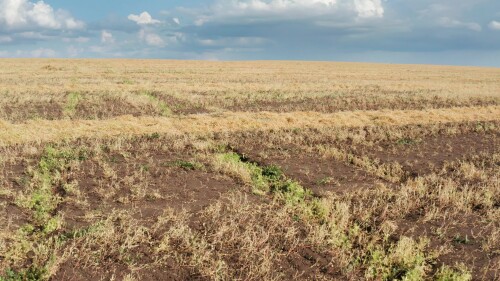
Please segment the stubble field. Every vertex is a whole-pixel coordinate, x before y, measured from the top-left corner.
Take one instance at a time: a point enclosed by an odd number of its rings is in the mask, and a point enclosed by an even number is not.
[[[433,66],[306,62],[220,62],[113,60],[0,60],[0,280],[500,280],[500,69]]]

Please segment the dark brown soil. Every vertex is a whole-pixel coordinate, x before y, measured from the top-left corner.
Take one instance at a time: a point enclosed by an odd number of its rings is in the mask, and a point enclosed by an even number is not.
[[[337,270],[332,262],[332,257],[326,254],[321,254],[309,247],[305,246],[301,246],[298,248],[291,252],[281,266],[283,271],[291,278],[295,276],[302,280],[315,280],[317,276],[328,276],[332,278],[338,274]]]
[[[15,231],[20,227],[29,222],[30,216],[26,211],[12,203],[12,199],[0,196],[0,222],[6,223],[5,227],[11,229]]]
[[[32,119],[36,119],[57,120],[63,118],[63,111],[61,105],[54,101],[44,102],[37,101],[39,102],[31,101],[33,102],[18,103],[14,103],[0,107],[0,118],[14,123],[19,123],[28,120]]]
[[[199,169],[188,169],[175,166],[180,160],[187,162],[192,161],[191,156],[188,152],[172,151],[157,152],[152,144],[149,148],[140,148],[140,142],[128,149],[131,154],[126,157],[111,152],[105,157],[109,160],[109,164],[116,172],[116,179],[106,178],[98,162],[87,160],[81,163],[82,169],[69,180],[77,180],[89,206],[76,206],[69,201],[61,205],[60,211],[64,217],[67,230],[77,229],[87,226],[92,222],[86,220],[84,216],[88,210],[92,210],[104,216],[112,210],[128,210],[132,216],[146,226],[151,226],[163,213],[165,209],[170,208],[177,211],[184,210],[192,214],[198,213],[225,193],[235,190],[244,191],[245,187],[240,186],[231,179]],[[314,279],[314,276],[323,275],[328,271],[334,271],[329,264],[330,258],[319,254],[308,248],[292,250],[282,264],[288,268],[281,270],[291,277],[300,275],[302,279]],[[120,262],[115,264],[110,259],[109,264],[98,268],[83,268],[70,260],[62,265],[53,280],[64,280],[70,276],[76,280],[100,277],[110,278],[114,273],[118,280],[130,272],[121,269],[124,265]],[[138,273],[142,280],[207,280],[195,272],[173,263],[171,267],[143,270]],[[139,183],[121,182],[124,177],[147,165],[147,170],[143,170],[144,176],[143,180],[147,183],[147,194],[160,193],[164,198],[147,197],[135,199],[125,202],[120,202],[120,198],[126,195],[133,197],[129,187]],[[204,232],[204,222],[197,221],[196,214],[189,223],[194,231]],[[113,187],[109,198],[104,198],[101,192],[97,192],[98,187]],[[265,197],[261,198],[248,193],[250,202],[261,204]],[[238,249],[223,249],[230,255],[238,256]],[[228,265],[238,261],[227,260]],[[146,265],[147,258],[139,262]]]
[[[193,114],[208,113],[209,111],[208,109],[201,105],[193,103],[189,101],[184,99],[180,99],[168,94],[156,92],[150,93],[157,98],[162,101],[171,109],[174,114],[179,114],[184,115]]]
[[[97,267],[85,268],[81,265],[70,259],[59,266],[59,271],[49,280],[74,281],[101,280],[123,280],[126,275],[130,273],[130,271],[126,265],[112,264],[114,265],[106,265]]]
[[[297,98],[281,100],[268,100],[244,101],[235,100],[233,104],[224,108],[232,111],[255,112],[263,111],[278,112],[305,111],[314,111],[327,113],[343,111],[364,110],[379,110],[383,109],[396,110],[418,110],[434,108],[444,108],[466,106],[479,106],[496,105],[498,102],[494,100],[474,99],[463,101],[459,101],[455,99],[448,99],[437,97],[417,98],[408,94],[395,92],[397,93],[387,93],[390,97],[380,99],[380,95],[375,96],[367,96],[362,93],[351,95],[335,95],[317,98]]]
[[[78,205],[69,200],[61,204],[59,212],[63,214],[65,221],[65,230],[69,231],[89,226],[93,222],[85,218],[89,209],[98,214],[100,218],[105,217],[112,211],[125,210],[142,225],[150,228],[167,209],[172,209],[177,212],[184,210],[192,214],[199,212],[227,192],[237,189],[244,191],[244,187],[240,186],[231,179],[207,172],[200,168],[195,169],[179,167],[177,163],[181,160],[185,162],[192,160],[190,154],[177,151],[168,151],[158,152],[153,144],[143,149],[139,140],[132,146],[127,150],[132,154],[125,156],[110,152],[105,156],[107,163],[116,172],[116,176],[109,177],[104,174],[102,164],[93,160],[86,160],[80,164],[81,169],[73,174],[71,180],[77,180],[79,189],[88,205]],[[62,265],[53,280],[68,280],[67,278],[76,278],[71,280],[86,280],[98,278],[109,278],[113,276],[119,280],[129,273],[128,266],[110,257],[103,266],[95,267],[83,267],[70,260]],[[203,280],[185,268],[180,268],[173,263],[172,267],[141,270],[139,274],[141,280]],[[131,187],[144,184],[146,197],[135,197]],[[138,250],[137,255],[147,255],[140,260],[140,264],[147,266],[147,256],[149,252],[142,253]],[[141,177],[131,182],[127,177],[137,172],[141,170]],[[196,224],[196,215],[190,224]],[[110,189],[103,193],[102,188]]]
[[[408,139],[404,139],[391,143],[382,143],[372,148],[366,147],[356,148],[362,154],[374,159],[379,159],[383,162],[396,162],[402,165],[404,170],[408,172],[413,176],[423,175],[440,170],[445,162],[450,162],[459,160],[471,155],[486,154],[491,154],[499,151],[500,143],[500,139],[498,133],[481,133],[472,132],[463,134],[436,136],[419,140]]]
[[[75,113],[73,118],[78,119],[104,119],[111,118],[123,115],[127,115],[140,116],[146,113],[154,112],[154,108],[144,109],[139,108],[119,98],[106,97],[99,101],[93,102],[84,100],[78,103]]]
[[[9,189],[18,191],[22,189],[26,185],[29,180],[28,175],[26,170],[28,166],[29,159],[25,158],[26,159],[22,159],[12,162],[4,163],[3,167],[0,166],[1,170],[0,172],[4,182],[0,182],[4,187]],[[34,160],[32,158],[31,162]]]
[[[189,272],[189,269],[185,268],[180,268],[182,269],[176,268],[174,271],[173,266],[169,268],[165,267],[155,268],[156,267],[139,270],[137,275],[140,276],[140,280],[148,281],[167,280],[175,281],[192,280],[208,280],[208,278],[202,278],[193,274]],[[171,263],[175,263],[173,260]]]
[[[104,214],[112,210],[132,210],[136,218],[153,223],[158,216],[162,215],[166,208],[196,212],[202,209],[225,193],[236,188],[245,189],[230,179],[200,170],[185,169],[181,167],[172,167],[176,161],[186,161],[186,155],[174,153],[163,153],[151,154],[155,151],[144,152],[144,157],[136,154],[137,158],[125,159],[119,156],[112,156],[108,159],[114,161],[109,164],[115,172],[115,176],[108,177],[103,174],[101,165],[94,161],[84,161],[81,165],[81,170],[69,180],[78,182],[78,189],[82,192],[89,206],[76,206],[72,204],[63,204],[60,210],[68,221],[68,224],[81,227],[84,222],[80,220],[87,209],[99,211]],[[142,186],[142,195],[135,195],[131,188],[135,186]],[[126,178],[135,173],[140,173],[140,176],[134,179]],[[103,192],[103,187],[109,188],[109,192]]]
[[[429,250],[438,251],[443,244],[447,243],[451,243],[452,247],[451,252],[439,255],[436,260],[437,263],[435,268],[439,268],[443,265],[456,265],[462,263],[469,265],[474,265],[470,268],[473,276],[475,276],[474,280],[494,280],[500,273],[494,270],[495,262],[500,256],[494,252],[500,250],[500,246],[487,252],[482,249],[482,244],[486,239],[492,235],[491,231],[493,228],[490,223],[484,222],[479,214],[473,213],[471,214],[462,214],[427,222],[411,219],[406,219],[396,222],[399,228],[397,231],[398,235],[410,237],[417,239],[425,237],[430,239],[429,246]]]
[[[29,177],[26,172],[28,159],[24,159],[20,160],[7,162],[0,166],[0,180],[0,185],[6,190],[12,193],[8,195],[0,195],[0,221],[7,222],[10,228],[16,229],[29,221],[29,214],[19,207],[14,204],[15,200],[15,193],[21,191],[29,183]]]
[[[118,144],[102,142],[97,145],[91,141],[80,140],[74,145],[80,147],[93,147],[86,158],[78,160],[78,165],[61,173],[62,182],[77,183],[79,195],[67,192],[58,186],[56,191],[63,199],[56,210],[64,220],[63,228],[57,234],[68,233],[85,228],[117,211],[127,211],[140,225],[150,228],[168,208],[180,213],[182,209],[192,215],[188,224],[192,231],[210,241],[208,222],[203,220],[203,210],[228,192],[239,191],[245,193],[255,205],[269,203],[271,199],[250,194],[246,188],[229,178],[209,171],[207,163],[197,163],[195,149],[188,144],[172,148],[174,142],[157,136],[145,136]],[[230,148],[248,160],[263,166],[278,165],[289,179],[296,180],[319,196],[332,192],[341,195],[373,188],[380,184],[397,188],[384,180],[371,175],[356,167],[336,160],[319,157],[311,147],[294,145],[292,141],[271,143],[254,135],[252,139],[235,136]],[[451,252],[437,257],[432,267],[435,271],[443,264],[451,266],[463,261],[473,272],[473,276],[478,279],[493,280],[498,277],[494,264],[499,262],[498,248],[486,252],[482,247],[486,238],[493,235],[491,222],[485,222],[480,209],[471,213],[426,221],[418,214],[394,222],[398,227],[394,239],[403,236],[417,238],[426,236],[430,239],[430,250],[436,250],[444,244],[452,245]],[[421,175],[441,169],[445,162],[465,159],[469,155],[498,152],[498,135],[494,133],[481,133],[469,132],[464,134],[431,136],[420,139],[405,139],[395,142],[376,142],[374,147],[352,147],[353,153],[361,152],[373,159],[377,158],[384,162],[397,162],[402,164],[405,170]],[[277,271],[283,273],[285,279],[317,280],[321,277],[334,280],[349,279],[337,265],[335,259],[327,248],[320,251],[305,243],[300,243],[292,249],[283,244],[283,257],[274,261]],[[65,280],[122,279],[131,273],[131,266],[122,258],[110,254],[96,264],[81,265],[77,257],[70,257],[60,265],[57,273],[51,280]],[[151,245],[138,245],[133,251],[135,266],[144,268],[134,273],[141,280],[207,280],[191,267],[177,264],[174,260],[168,262],[161,268],[152,268],[148,266],[152,261]],[[13,160],[4,161],[1,172],[0,183],[15,191],[21,190],[29,179],[27,168],[37,163],[36,155],[24,158],[16,154]],[[30,214],[13,204],[16,199],[9,196],[0,196],[0,221],[11,221],[13,229],[30,222]],[[223,256],[228,267],[233,268],[239,265],[241,254],[237,246],[217,250]],[[307,226],[299,226],[298,239],[306,236]],[[253,227],[242,221],[242,228]],[[346,148],[343,144],[326,143]]]
[[[253,150],[246,148],[238,148],[237,151],[241,153],[251,161],[257,162],[260,166],[266,166],[275,165],[281,168],[285,175],[289,178],[297,181],[305,187],[312,190],[316,195],[321,196],[328,192],[344,193],[345,192],[352,192],[359,189],[367,189],[372,188],[380,184],[389,184],[388,182],[377,178],[356,167],[348,165],[340,161],[325,158],[306,152],[294,147],[275,149],[263,149],[253,148]]]

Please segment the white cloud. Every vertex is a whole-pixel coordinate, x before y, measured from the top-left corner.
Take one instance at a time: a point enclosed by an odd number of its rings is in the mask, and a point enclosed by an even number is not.
[[[34,3],[31,10],[26,13],[31,17],[31,19],[35,22],[42,27],[57,29],[61,27],[61,23],[55,17],[53,8],[42,1]],[[19,0],[14,2],[20,2]]]
[[[69,18],[65,20],[66,27],[69,29],[80,29],[86,26],[85,25],[83,22],[76,20],[72,18]]]
[[[481,25],[477,23],[473,22],[464,22],[446,17],[443,17],[438,20],[438,24],[439,24],[444,27],[449,28],[463,28],[468,29],[474,31],[481,31],[482,29]]]
[[[30,54],[31,56],[36,58],[45,57],[55,57],[57,54],[54,50],[50,49],[42,48],[31,51]]]
[[[495,30],[500,30],[500,22],[496,21],[491,21],[488,26],[489,26],[490,29]]]
[[[359,17],[364,18],[373,18],[371,17],[379,18],[383,17],[384,13],[384,9],[382,5],[381,0],[354,0],[354,5]]]
[[[203,46],[215,47],[216,46],[239,46],[243,47],[254,46],[262,45],[268,42],[266,39],[258,37],[234,37],[236,38],[230,37],[232,38],[212,39],[199,39],[198,42]]]
[[[7,29],[36,29],[41,28],[58,30],[62,29],[66,29],[70,30],[75,29],[80,29],[85,26],[84,22],[75,19],[65,11],[61,10],[56,11],[49,5],[43,1],[33,2],[26,0],[0,0],[0,29],[4,28]]]
[[[101,42],[104,43],[114,43],[115,41],[114,37],[113,37],[112,33],[109,32],[105,30],[102,30],[101,33]]]
[[[274,0],[270,1],[260,0],[238,0],[236,1],[230,1],[234,6],[240,9],[245,10],[259,10],[263,11],[270,10],[283,9],[287,9],[295,7],[310,7],[314,6],[323,8],[328,7],[337,6],[337,0]],[[224,6],[227,1],[222,1]]]
[[[340,21],[346,20],[347,18],[361,20],[359,19],[383,18],[385,10],[382,4],[382,0],[218,0],[215,5],[210,7],[209,12],[198,16],[194,21],[195,26],[201,26],[208,22],[215,21],[227,18],[236,18],[240,17],[260,21],[266,17],[273,20],[280,18],[296,19],[306,17],[327,16]]]
[[[147,45],[156,47],[160,47],[165,45],[165,43],[163,39],[158,35],[154,33],[147,31],[144,29],[142,29],[139,33],[139,38],[144,41]]]
[[[177,24],[178,25],[180,25],[180,20],[177,18],[173,18],[173,20],[172,18],[173,22]]]
[[[139,15],[131,14],[128,16],[128,19],[135,22],[140,25],[145,25],[156,24],[160,23],[160,21],[152,18],[152,16],[147,12],[143,12]]]

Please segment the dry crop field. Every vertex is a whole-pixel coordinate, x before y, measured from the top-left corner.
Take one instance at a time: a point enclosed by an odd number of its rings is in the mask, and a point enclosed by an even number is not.
[[[139,60],[16,60],[0,59],[0,280],[494,280],[500,280],[500,69],[433,66],[303,62],[218,62]]]

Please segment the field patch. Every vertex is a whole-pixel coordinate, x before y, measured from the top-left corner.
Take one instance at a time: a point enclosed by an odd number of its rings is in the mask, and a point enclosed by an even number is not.
[[[494,129],[483,130],[480,126],[478,131],[473,131],[445,133],[441,133],[431,136],[421,136],[415,135],[411,137],[404,136],[404,132],[398,139],[387,141],[377,141],[369,146],[362,145],[353,145],[347,149],[362,159],[366,157],[379,164],[394,164],[399,165],[404,172],[409,176],[413,177],[439,171],[447,163],[467,158],[473,155],[487,155],[498,153],[498,148],[500,144],[498,132]],[[497,124],[491,123],[485,126],[496,126]],[[471,124],[472,129],[477,125]]]
[[[134,105],[119,97],[111,97],[102,97],[101,99],[93,100],[85,100],[81,102],[76,106],[74,115],[74,119],[107,119],[124,115],[140,116],[149,110],[146,108],[142,108]],[[150,108],[149,111],[153,111]]]
[[[367,189],[374,188],[379,184],[389,184],[387,182],[367,173],[361,169],[338,160],[324,158],[317,154],[305,151],[297,146],[280,147],[275,149],[269,148],[264,148],[257,143],[254,143],[255,147],[248,144],[234,147],[237,151],[252,161],[264,166],[275,166],[282,170],[289,177],[298,181],[302,185],[310,189],[316,194],[320,196],[330,192],[352,192],[358,189]]]
[[[61,119],[64,115],[62,105],[55,101],[43,101],[38,102],[34,101],[32,102],[28,102],[12,103],[0,105],[0,119],[15,123],[20,123],[29,120],[36,119],[57,120]]]
[[[166,104],[174,114],[186,115],[193,114],[208,113],[209,111],[208,109],[201,105],[191,102],[187,99],[182,99],[173,95],[166,93],[156,92],[150,94],[154,96]]]
[[[320,96],[315,98],[307,97],[307,95],[300,95],[295,97],[281,98],[282,97],[272,98],[274,93],[269,93],[269,97],[262,97],[262,99],[250,100],[245,100],[244,96],[229,101],[221,100],[219,106],[231,111],[254,112],[266,111],[275,112],[312,111],[318,112],[329,113],[344,111],[367,110],[419,110],[456,107],[487,106],[498,105],[498,101],[494,98],[484,99],[471,98],[470,100],[436,96],[431,93],[424,94],[408,92],[396,93],[392,93],[381,90],[375,94],[367,94],[362,91],[355,91],[352,93],[336,93],[325,96]]]
[[[491,121],[500,115],[500,109],[496,107],[480,107],[478,108],[459,108],[418,111],[367,111],[343,112],[328,114],[309,112],[283,113],[233,113],[229,112],[206,115],[202,114],[191,115],[179,118],[141,117],[124,116],[107,120],[59,120],[55,121],[37,120],[31,121],[24,124],[11,124],[0,121],[0,146],[36,141],[41,142],[76,139],[82,137],[91,137],[100,138],[124,135],[138,135],[158,133],[180,134],[187,133],[200,135],[201,134],[227,132],[235,132],[247,130],[274,129],[292,129],[342,127],[387,126],[398,126],[413,124],[429,125],[434,122],[445,123],[476,121]],[[45,134],[38,134],[41,130]]]
[[[429,237],[429,248],[436,252],[442,253],[437,259],[438,267],[445,265],[455,265],[463,263],[468,264],[474,264],[473,271],[470,276],[482,276],[486,279],[492,280],[496,278],[497,264],[497,258],[484,251],[484,244],[488,242],[481,237],[487,237],[492,235],[496,235],[494,226],[487,222],[482,220],[481,215],[474,213],[473,214],[450,216],[452,217],[442,218],[429,222],[424,219],[409,219],[399,222],[395,222],[399,225],[398,234],[414,238],[421,237]],[[443,248],[444,243],[447,247]]]
[[[500,144],[499,69],[481,68],[304,62],[196,62],[157,60],[29,60],[0,60],[0,280],[438,280],[497,280],[500,276]]]

